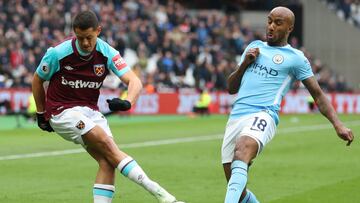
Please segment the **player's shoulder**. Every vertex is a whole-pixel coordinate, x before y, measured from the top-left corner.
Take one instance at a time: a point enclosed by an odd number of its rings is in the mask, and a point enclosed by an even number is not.
[[[309,61],[302,50],[297,49],[289,45],[288,44],[288,48],[287,49],[289,53],[290,51],[292,60],[295,64],[302,66],[304,66],[304,64],[309,65],[310,63]]]
[[[295,57],[303,58],[305,57],[304,52],[298,49],[291,46],[292,45],[287,45],[287,47],[286,47],[288,51],[294,55],[295,55]]]
[[[260,40],[255,40],[251,42],[248,46],[250,48],[261,47],[265,45],[265,42]]]
[[[66,39],[66,40],[60,43],[53,47],[51,47],[47,50],[47,54],[52,55],[54,57],[55,57],[60,60],[61,59],[73,53],[72,43],[72,39]]]
[[[97,38],[96,50],[100,52],[105,56],[112,57],[118,53],[118,51],[106,42],[100,38]]]

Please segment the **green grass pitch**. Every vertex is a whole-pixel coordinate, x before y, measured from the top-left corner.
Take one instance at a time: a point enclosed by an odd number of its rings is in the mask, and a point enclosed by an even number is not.
[[[282,115],[277,135],[256,160],[250,169],[248,186],[262,203],[353,203],[360,202],[360,145],[357,137],[350,147],[346,147],[344,142],[337,138],[335,132],[325,118],[317,114],[310,115]],[[125,117],[113,116],[109,118],[111,128],[117,142],[124,151],[134,157],[151,178],[155,180],[180,199],[190,203],[223,203],[226,189],[226,184],[220,162],[221,139],[227,119],[224,115],[212,115],[204,118],[189,118],[185,116],[137,116]],[[64,140],[57,135],[40,131],[36,126],[21,119],[21,127],[16,125],[16,118],[0,116],[0,203],[92,203],[92,187],[97,165],[80,147]],[[116,182],[116,192],[113,203],[156,203],[155,199],[140,187],[118,174]],[[342,115],[341,119],[351,128],[356,136],[360,135],[360,115]],[[53,151],[60,152],[58,156],[48,156]],[[70,154],[60,154],[66,152]]]

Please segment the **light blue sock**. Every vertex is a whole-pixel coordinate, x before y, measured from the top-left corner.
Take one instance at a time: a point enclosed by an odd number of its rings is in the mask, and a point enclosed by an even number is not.
[[[241,202],[242,203],[259,203],[259,201],[257,200],[255,195],[249,190],[247,190],[246,196],[244,198]]]
[[[101,184],[94,184],[93,191],[94,203],[111,203],[114,195],[115,188],[113,185]]]
[[[238,203],[241,195],[246,185],[247,181],[247,172],[248,166],[246,163],[239,160],[236,160],[232,162],[231,167],[231,177],[228,183],[226,196],[225,199],[225,203]]]

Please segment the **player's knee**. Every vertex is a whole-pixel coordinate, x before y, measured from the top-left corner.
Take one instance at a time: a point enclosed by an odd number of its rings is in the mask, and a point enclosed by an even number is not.
[[[117,166],[121,159],[121,157],[119,157],[119,150],[113,140],[109,137],[105,137],[105,138],[100,140],[99,148],[101,148],[102,153],[105,158],[110,165],[115,168]]]
[[[99,127],[95,126],[91,131],[87,133],[84,140],[86,145],[88,145],[92,147],[114,167],[116,167],[119,162],[120,162],[121,158],[121,154],[116,144],[112,138],[112,137],[107,136],[105,132]]]
[[[240,160],[246,163],[248,163],[256,156],[258,148],[258,144],[257,143],[253,138],[244,136],[239,139],[236,145],[234,153],[234,160]]]
[[[249,163],[251,160],[250,156],[249,158],[249,154],[246,150],[236,149],[235,148],[234,156],[234,160],[240,160],[246,163]]]
[[[106,136],[102,136],[98,141],[99,146],[101,150],[102,151],[107,152],[111,152],[114,146],[113,141],[110,137]]]

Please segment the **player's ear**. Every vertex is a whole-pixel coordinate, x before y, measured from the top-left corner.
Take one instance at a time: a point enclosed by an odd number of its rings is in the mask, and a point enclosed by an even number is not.
[[[97,35],[98,37],[101,32],[102,28],[101,26],[100,26],[98,26],[96,30],[97,31]]]
[[[290,25],[288,29],[288,32],[291,33],[293,31],[294,27],[293,25]]]

